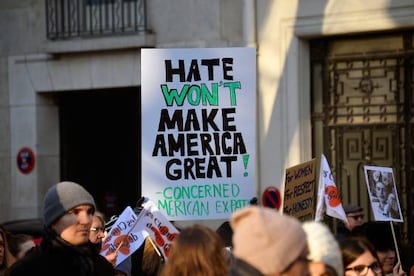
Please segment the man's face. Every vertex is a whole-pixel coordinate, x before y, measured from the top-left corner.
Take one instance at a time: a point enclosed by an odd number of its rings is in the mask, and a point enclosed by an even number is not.
[[[89,233],[92,222],[92,219],[94,211],[93,207],[90,205],[78,205],[70,210],[64,215],[57,220],[52,226],[52,229],[64,240],[73,245],[79,245],[87,243],[89,239]]]
[[[359,211],[350,213],[347,214],[348,224],[348,229],[351,230],[357,226],[359,226],[363,224],[364,223],[363,218],[364,220],[364,215],[363,211]]]
[[[385,185],[381,182],[377,182],[375,188],[377,198],[381,201],[379,202],[385,203],[387,199],[386,194]]]

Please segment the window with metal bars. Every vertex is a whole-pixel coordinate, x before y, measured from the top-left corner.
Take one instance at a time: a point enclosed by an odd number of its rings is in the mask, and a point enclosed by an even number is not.
[[[124,34],[138,34],[147,32],[146,13],[146,0],[46,0],[46,20],[47,38],[51,40],[67,39],[79,37],[87,37],[106,36]]]

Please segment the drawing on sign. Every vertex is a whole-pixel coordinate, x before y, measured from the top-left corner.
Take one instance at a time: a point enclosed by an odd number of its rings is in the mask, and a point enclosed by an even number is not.
[[[365,177],[372,208],[374,215],[376,221],[392,221],[403,222],[403,218],[399,201],[393,173],[392,168],[384,167],[368,166],[364,166]]]

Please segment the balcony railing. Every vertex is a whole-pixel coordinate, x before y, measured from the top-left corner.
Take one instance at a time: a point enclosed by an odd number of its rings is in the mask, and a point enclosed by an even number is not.
[[[146,18],[146,0],[46,0],[46,18],[47,38],[51,40],[64,39],[68,39],[78,37],[88,37],[103,36],[125,34],[144,33],[147,31]]]

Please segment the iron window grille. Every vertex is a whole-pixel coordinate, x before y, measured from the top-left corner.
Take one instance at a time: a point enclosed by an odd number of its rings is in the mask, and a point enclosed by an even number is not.
[[[46,0],[46,17],[47,39],[54,40],[67,39],[81,37],[88,37],[105,36],[121,34],[137,34],[147,32],[146,13],[146,0]]]

